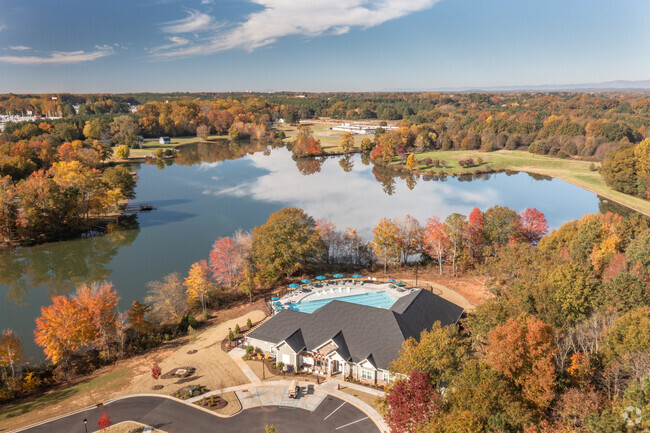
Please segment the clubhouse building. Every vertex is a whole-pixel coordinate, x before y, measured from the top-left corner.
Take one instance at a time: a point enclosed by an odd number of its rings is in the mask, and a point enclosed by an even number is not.
[[[404,341],[411,337],[419,339],[422,330],[430,329],[437,320],[444,326],[457,323],[463,312],[462,308],[426,290],[416,289],[398,298],[390,308],[381,308],[335,299],[310,313],[288,309],[280,311],[247,335],[245,343],[274,357],[276,361],[299,370],[306,370],[317,375],[351,377],[363,382],[381,385],[390,381],[389,364],[396,359]]]

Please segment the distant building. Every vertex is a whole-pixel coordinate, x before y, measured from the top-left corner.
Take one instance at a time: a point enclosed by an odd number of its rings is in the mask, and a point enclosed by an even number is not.
[[[162,144],[171,144],[171,140],[170,137],[166,136],[164,136],[159,138],[159,143]]]
[[[376,131],[376,129],[381,127],[382,129],[387,130],[397,129],[397,127],[384,126],[368,125],[358,124],[344,123],[340,125],[332,127],[331,129],[337,131],[349,132],[353,134],[359,135],[372,134]]]

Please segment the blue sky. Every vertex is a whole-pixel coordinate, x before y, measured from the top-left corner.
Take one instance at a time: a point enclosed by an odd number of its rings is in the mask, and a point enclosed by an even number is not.
[[[298,90],[313,91],[358,91],[558,84],[650,79],[650,0],[194,0],[190,1],[160,0],[61,0],[0,0],[0,92],[82,92]]]

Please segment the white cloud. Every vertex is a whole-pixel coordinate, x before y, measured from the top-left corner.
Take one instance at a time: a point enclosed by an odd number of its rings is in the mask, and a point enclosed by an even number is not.
[[[208,38],[190,46],[158,53],[157,56],[170,57],[182,57],[213,53],[236,48],[242,48],[249,51],[271,44],[284,36],[299,35],[311,37],[326,34],[340,35],[346,33],[353,27],[369,28],[431,7],[440,0],[338,0],[334,3],[330,0],[311,0],[307,1],[285,0],[251,0],[264,9],[247,16],[245,21],[232,26],[216,28],[213,34]],[[206,14],[191,11],[189,17],[172,23],[166,30],[172,33],[182,33],[194,31],[192,27],[205,29],[214,24],[212,18]]]
[[[182,19],[166,23],[163,27],[163,30],[168,33],[179,34],[183,33],[202,32],[215,29],[215,22],[211,16],[194,10],[188,12],[188,16]]]
[[[31,47],[29,47],[21,45],[16,45],[18,46],[10,46],[9,49],[17,51],[24,51],[31,50]]]
[[[201,0],[201,4],[203,5],[212,4],[213,2],[213,0]]]
[[[179,36],[171,36],[166,38],[170,43],[151,49],[149,52],[154,53],[158,51],[162,51],[183,46],[189,43],[189,39]]]
[[[54,52],[48,55],[42,56],[0,56],[0,62],[7,63],[28,65],[39,64],[71,64],[95,60],[110,55],[114,53],[114,48],[107,46],[97,46],[94,52],[86,52],[81,50],[77,51],[63,52]]]

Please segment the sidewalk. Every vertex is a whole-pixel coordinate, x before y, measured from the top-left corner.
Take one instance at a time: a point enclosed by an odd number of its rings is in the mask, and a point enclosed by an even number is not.
[[[234,361],[241,370],[246,376],[253,385],[257,386],[261,386],[261,381],[253,371],[246,363],[242,358],[246,353],[244,349],[238,348],[233,348],[228,354]]]

